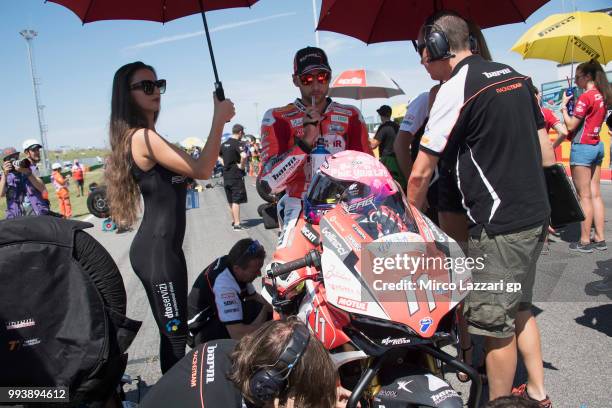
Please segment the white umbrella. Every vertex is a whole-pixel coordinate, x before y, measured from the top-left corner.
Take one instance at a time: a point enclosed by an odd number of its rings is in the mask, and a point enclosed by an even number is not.
[[[205,142],[201,139],[196,137],[189,137],[180,142],[180,143],[183,148],[190,149],[194,147],[204,148],[203,147]]]
[[[399,95],[403,95],[405,93],[396,82],[381,71],[358,69],[344,71],[333,80],[329,92],[329,96],[333,97],[354,99],[358,100],[376,98],[388,98]]]

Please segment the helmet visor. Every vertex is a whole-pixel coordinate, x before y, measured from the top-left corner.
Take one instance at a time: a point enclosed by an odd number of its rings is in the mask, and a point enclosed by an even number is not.
[[[355,182],[347,181],[341,181],[333,178],[328,175],[318,172],[312,180],[306,198],[309,203],[314,206],[336,204],[348,187]]]

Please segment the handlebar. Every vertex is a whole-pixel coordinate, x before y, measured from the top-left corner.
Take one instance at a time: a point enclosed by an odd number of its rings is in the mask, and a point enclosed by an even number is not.
[[[307,266],[313,266],[318,269],[320,268],[321,264],[321,257],[320,253],[316,250],[311,250],[307,255],[302,258],[297,259],[283,264],[276,264],[272,266],[272,270],[269,274],[270,278],[280,277],[288,274],[296,270],[303,268]]]

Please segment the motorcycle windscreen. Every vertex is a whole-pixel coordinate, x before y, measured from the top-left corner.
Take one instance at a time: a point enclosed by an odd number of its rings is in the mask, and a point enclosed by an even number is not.
[[[411,211],[394,212],[392,206],[380,206],[359,212],[348,212],[346,206],[338,206],[324,216],[320,223],[323,248],[322,261],[323,274],[328,300],[333,305],[345,311],[404,324],[423,337],[431,337],[436,331],[440,322],[467,294],[467,287],[471,280],[471,269],[457,243],[432,224],[423,221],[424,217],[419,212],[413,217]],[[420,230],[415,229],[418,223]]]

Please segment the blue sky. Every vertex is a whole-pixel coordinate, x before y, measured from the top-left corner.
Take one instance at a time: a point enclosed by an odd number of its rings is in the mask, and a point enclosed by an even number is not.
[[[47,140],[50,146],[106,146],[112,77],[117,68],[126,63],[140,60],[155,67],[159,77],[168,80],[167,92],[162,98],[162,110],[156,129],[172,141],[179,141],[190,136],[207,137],[212,115],[212,94],[214,78],[203,34],[201,16],[195,15],[164,24],[136,21],[104,21],[83,25],[71,11],[59,5],[38,0],[2,1],[0,5],[0,70],[5,96],[0,102],[1,117],[0,146],[20,146],[23,139],[39,136],[34,99],[25,42],[18,33],[28,27],[39,32],[34,44],[36,67],[41,81],[40,92],[48,128]],[[218,68],[227,96],[235,102],[237,114],[233,121],[243,124],[249,133],[257,133],[264,110],[291,102],[299,94],[291,82],[292,60],[296,49],[315,43],[311,0],[261,0],[251,8],[216,11],[207,14]],[[400,84],[406,94],[388,100],[376,99],[363,101],[364,116],[372,116],[383,102],[392,105],[406,101],[434,84],[419,63],[415,52],[409,41],[368,45],[347,36],[320,31],[321,47],[327,51],[334,74],[353,67],[383,70]],[[570,11],[574,6],[571,1],[552,0],[529,18],[527,22],[488,29],[484,33],[495,60],[509,64],[521,72],[533,77],[536,84],[557,79],[556,64],[548,61],[524,60],[508,50],[524,31],[550,14]],[[609,6],[609,0],[581,0],[574,3],[577,10],[593,10]],[[341,100],[358,106],[359,101]]]

